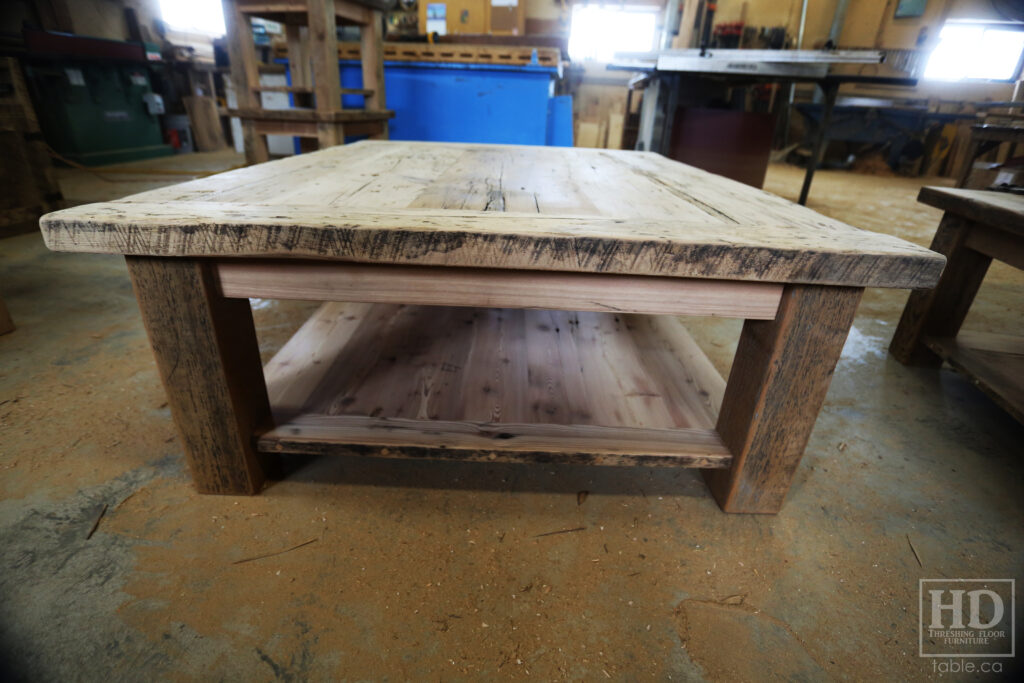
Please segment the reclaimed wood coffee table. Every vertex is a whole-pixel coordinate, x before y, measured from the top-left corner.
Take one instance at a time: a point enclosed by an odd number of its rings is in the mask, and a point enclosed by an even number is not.
[[[864,287],[928,288],[936,283],[945,258],[894,237],[861,231],[759,190],[648,153],[556,148],[369,141],[267,163],[125,198],[51,213],[40,222],[51,250],[125,254],[144,320],[196,485],[204,493],[253,494],[261,489],[273,453],[357,453],[389,457],[700,467],[719,505],[728,512],[778,512],[814,425]],[[262,370],[248,297],[327,301]],[[715,370],[675,316],[732,316],[745,320],[728,383]]]

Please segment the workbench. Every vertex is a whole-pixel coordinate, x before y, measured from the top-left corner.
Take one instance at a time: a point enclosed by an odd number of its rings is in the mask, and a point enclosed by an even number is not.
[[[971,127],[969,146],[962,166],[959,172],[957,187],[963,188],[967,186],[976,161],[980,157],[1004,143],[1009,143],[1014,146],[1024,142],[1024,126],[1019,126],[1000,124],[978,124]],[[1011,148],[1011,157],[1014,152]]]
[[[855,229],[770,194],[648,153],[544,147],[366,141],[242,169],[105,203],[76,207],[44,216],[40,226],[51,250],[124,254],[195,484],[203,493],[258,493],[275,454],[359,453],[387,457],[703,468],[712,493],[727,512],[778,512],[813,427],[864,287],[920,288],[935,285],[944,257],[896,238]],[[262,371],[248,297],[326,301]],[[680,316],[728,316],[745,320],[727,383],[682,326]]]
[[[933,290],[912,292],[890,346],[891,353],[904,364],[938,368],[946,361],[1019,421],[1024,423],[1024,339],[1016,329],[1016,335],[960,331],[962,325],[993,258],[1024,270],[1024,197],[1014,194],[977,190],[925,187],[920,192],[919,201],[945,211],[930,248],[947,256],[948,264],[937,286]]]
[[[667,154],[676,108],[691,100],[699,102],[708,99],[708,83],[717,83],[732,87],[761,83],[811,83],[821,89],[823,108],[820,126],[815,131],[813,145],[798,203],[806,204],[815,171],[821,162],[827,140],[827,133],[840,87],[844,84],[888,85],[912,87],[918,82],[914,78],[869,76],[831,72],[832,65],[877,65],[884,60],[884,53],[874,50],[765,50],[708,48],[704,49],[670,49],[649,53],[623,53],[608,69],[633,71],[647,74],[641,108],[637,149]],[[789,108],[783,126],[788,127]]]

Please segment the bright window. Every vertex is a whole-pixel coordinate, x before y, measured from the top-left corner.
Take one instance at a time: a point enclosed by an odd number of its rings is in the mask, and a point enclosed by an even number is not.
[[[595,6],[573,5],[569,43],[569,56],[573,61],[592,60],[602,62],[612,62],[616,52],[644,52],[653,50],[655,46],[657,11],[650,7],[629,8],[625,7],[608,8]]]
[[[942,28],[938,44],[929,59],[924,74],[924,78],[955,81],[970,79],[999,80],[1013,80],[1016,76],[1024,46],[1024,31],[983,24],[964,22],[947,22]]]
[[[221,0],[159,0],[160,9],[163,20],[171,29],[182,32],[204,34],[212,36],[221,36],[225,34],[225,28]]]

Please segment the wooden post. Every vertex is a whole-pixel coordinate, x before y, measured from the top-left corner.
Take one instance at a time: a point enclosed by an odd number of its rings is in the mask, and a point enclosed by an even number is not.
[[[310,72],[308,29],[304,26],[290,24],[286,26],[286,31],[288,50],[288,66],[291,76],[291,86],[298,88],[312,89],[312,80]],[[301,93],[297,92],[292,94],[295,107],[312,107],[312,96],[309,92]]]
[[[931,290],[916,290],[911,293],[889,348],[895,358],[905,365],[939,367],[943,359],[924,344],[925,336],[944,337],[955,337],[963,323],[991,262],[991,257],[969,248],[965,244],[973,228],[972,222],[946,212],[931,243],[931,250],[944,254],[947,258],[945,270],[935,288]]]
[[[340,89],[340,76],[334,0],[308,0],[308,36],[316,109],[320,112],[332,112],[342,109]]]
[[[247,15],[240,11],[235,0],[224,0],[224,13],[232,77],[236,93],[237,102],[239,109],[252,109],[260,107],[259,97],[254,89],[259,83],[259,74],[250,19]],[[254,121],[242,119],[243,140],[247,163],[252,164],[261,163],[269,160],[269,152],[265,136],[256,132]]]
[[[373,94],[365,98],[365,109],[369,111],[380,111],[386,108],[383,59],[383,20],[381,11],[374,10],[370,13],[371,17],[370,23],[361,27],[361,63],[363,88],[373,90]],[[387,120],[380,121],[382,132],[374,135],[373,139],[387,139],[388,125]]]
[[[334,0],[308,0],[308,35],[316,110],[321,113],[328,113],[340,110],[342,107],[335,8]],[[321,149],[337,145],[344,144],[344,133],[342,124],[319,122],[317,126],[317,139]]]
[[[254,494],[260,491],[267,473],[266,462],[254,451],[255,434],[273,426],[250,306],[246,299],[224,299],[217,292],[214,270],[205,263],[185,258],[126,257],[126,261],[169,403],[197,489],[202,493]]]
[[[735,457],[730,470],[703,470],[710,489],[724,512],[775,513],[780,509],[815,423],[862,294],[863,288],[805,285],[786,285],[775,321],[745,321],[717,422],[717,432]]]

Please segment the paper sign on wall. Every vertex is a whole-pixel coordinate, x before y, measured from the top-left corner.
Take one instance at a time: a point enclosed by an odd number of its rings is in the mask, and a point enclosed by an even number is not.
[[[514,7],[518,6],[518,0],[491,0],[492,7]]]

